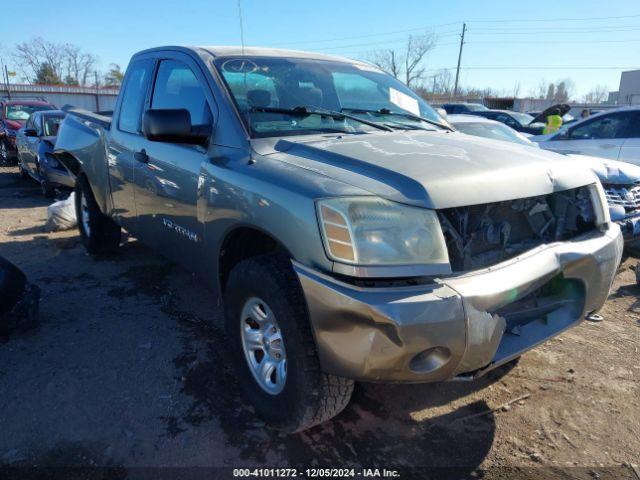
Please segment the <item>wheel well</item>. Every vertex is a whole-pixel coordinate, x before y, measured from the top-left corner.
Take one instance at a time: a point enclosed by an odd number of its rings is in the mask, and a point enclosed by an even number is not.
[[[218,260],[218,275],[221,292],[225,291],[226,283],[230,273],[234,266],[247,258],[272,252],[280,251],[285,253],[290,256],[284,247],[274,238],[270,235],[260,230],[249,227],[240,227],[229,233],[225,239],[220,250]]]
[[[59,152],[50,154],[55,158],[61,163],[69,170],[71,174],[77,178],[82,172],[81,166],[77,159],[72,155],[66,152]]]

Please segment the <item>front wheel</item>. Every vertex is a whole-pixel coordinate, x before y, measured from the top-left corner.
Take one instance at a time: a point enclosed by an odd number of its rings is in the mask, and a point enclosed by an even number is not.
[[[5,141],[4,140],[0,140],[0,165],[7,165],[9,164],[8,155],[8,149]]]
[[[96,255],[114,252],[119,246],[121,238],[121,229],[119,225],[106,215],[101,212],[93,194],[90,186],[85,176],[81,175],[77,178],[75,190],[75,207],[78,226],[81,238],[86,250],[92,255]]]
[[[258,413],[273,427],[289,432],[301,431],[330,419],[342,411],[348,403],[353,390],[353,380],[324,373],[321,369],[302,290],[288,258],[280,254],[268,254],[244,260],[234,267],[228,279],[225,295],[225,327],[231,346],[231,353],[242,389]]]
[[[42,193],[45,197],[50,198],[54,197],[55,191],[48,178],[46,172],[42,167],[41,163],[38,159],[37,164],[37,169],[41,190]]]

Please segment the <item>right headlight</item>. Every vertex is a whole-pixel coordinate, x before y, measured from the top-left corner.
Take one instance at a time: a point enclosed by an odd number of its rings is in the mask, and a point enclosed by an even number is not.
[[[592,204],[594,209],[596,225],[600,226],[609,224],[611,220],[609,208],[604,189],[600,181],[597,182],[589,186],[589,190]]]
[[[329,257],[335,261],[357,266],[388,266],[438,264],[448,264],[448,255],[444,238],[436,212],[432,210],[403,205],[377,197],[338,197],[317,201],[317,210],[324,246]]]

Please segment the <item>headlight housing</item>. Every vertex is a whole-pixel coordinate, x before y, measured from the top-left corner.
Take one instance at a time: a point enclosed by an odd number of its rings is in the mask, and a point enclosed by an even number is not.
[[[366,266],[387,266],[441,264],[448,265],[448,255],[443,234],[435,211],[427,209],[408,206],[371,196],[372,197],[341,197],[319,200],[317,204],[317,212],[324,245],[328,256],[335,261],[351,265]]]
[[[595,222],[597,226],[603,226],[608,225],[611,221],[609,208],[604,189],[600,181],[597,182],[589,186],[589,190],[595,215]]]

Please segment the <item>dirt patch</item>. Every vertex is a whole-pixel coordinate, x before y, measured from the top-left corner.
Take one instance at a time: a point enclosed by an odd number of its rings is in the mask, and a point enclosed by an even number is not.
[[[427,385],[390,385],[358,384],[351,405],[336,419],[301,434],[287,436],[266,427],[240,395],[222,327],[222,310],[198,279],[131,239],[117,256],[95,260],[85,254],[75,231],[52,233],[42,232],[48,202],[40,196],[37,184],[19,180],[17,169],[0,168],[0,254],[22,267],[32,281],[42,287],[41,328],[29,334],[12,336],[0,349],[0,463],[5,465],[108,466],[114,474],[139,467],[265,466],[408,467],[456,466],[459,479],[475,472],[487,478],[634,478],[629,462],[636,462],[640,451],[639,393],[640,289],[635,284],[635,258],[625,259],[599,323],[585,323],[525,355],[519,362],[472,383],[450,383]],[[489,414],[473,417],[527,393],[530,397]]]

